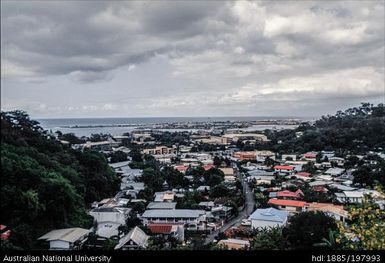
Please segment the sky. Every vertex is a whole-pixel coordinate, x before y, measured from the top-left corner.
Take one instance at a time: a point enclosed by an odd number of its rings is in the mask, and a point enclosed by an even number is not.
[[[185,1],[6,1],[1,1],[1,110],[23,109],[36,118],[94,117],[253,116],[320,116],[358,105],[362,102],[385,103],[384,73],[385,54],[384,1]]]

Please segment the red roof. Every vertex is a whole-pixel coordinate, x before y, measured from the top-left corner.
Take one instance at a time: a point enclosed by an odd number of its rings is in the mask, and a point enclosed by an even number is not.
[[[282,165],[278,165],[274,166],[274,169],[279,170],[294,170],[294,167],[292,166],[286,165],[288,166]]]
[[[185,171],[189,168],[183,165],[178,165],[180,166],[175,166],[175,169],[181,172],[184,171]]]
[[[300,201],[291,200],[277,199],[273,198],[275,199],[270,199],[268,202],[268,204],[274,205],[285,206],[300,207],[304,207],[306,204],[306,202]]]
[[[329,191],[323,186],[321,185],[317,186],[313,186],[312,189],[314,192],[322,192],[324,193]]]
[[[0,238],[4,240],[10,239],[9,238],[11,235],[11,230],[8,230],[6,231],[5,232],[0,234]]]
[[[305,172],[298,172],[297,174],[298,176],[309,177],[311,176],[311,173]]]
[[[309,152],[310,153],[305,153],[304,156],[306,158],[316,158],[316,156],[317,154]]]
[[[216,167],[212,164],[205,164],[207,165],[202,166],[205,171],[212,169],[210,168]]]
[[[173,224],[148,224],[147,226],[150,230],[152,233],[157,234],[170,234],[172,229]]]
[[[289,197],[298,198],[302,195],[303,197],[303,192],[299,189],[295,192],[293,192],[286,190],[278,192],[277,193],[277,197]]]

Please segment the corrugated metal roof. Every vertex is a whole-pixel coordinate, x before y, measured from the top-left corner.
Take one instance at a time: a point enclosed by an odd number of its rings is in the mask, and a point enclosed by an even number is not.
[[[287,211],[283,211],[273,208],[268,208],[266,209],[258,209],[250,215],[249,219],[253,220],[257,220],[270,221],[284,223],[287,219],[289,213]]]
[[[147,209],[175,209],[177,203],[175,202],[150,202],[147,207]]]
[[[43,240],[45,239],[46,241],[59,240],[70,242],[72,243],[78,240],[82,237],[89,234],[90,231],[86,229],[80,228],[69,228],[65,229],[61,229],[53,230],[44,235],[37,239],[39,240]]]
[[[143,248],[146,248],[148,244],[149,235],[148,237],[140,228],[136,226],[136,227],[131,230],[127,235],[120,239],[118,244],[116,245],[114,249],[116,250],[122,248],[125,244],[131,240],[132,240],[139,246]]]
[[[169,210],[159,209],[155,209],[153,210],[147,210],[143,213],[142,217],[145,218],[197,218],[200,216],[205,214],[205,211],[201,210],[180,209]]]

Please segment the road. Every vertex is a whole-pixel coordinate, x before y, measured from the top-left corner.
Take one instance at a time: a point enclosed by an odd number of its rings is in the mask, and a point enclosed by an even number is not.
[[[206,245],[212,242],[219,233],[225,231],[232,226],[240,224],[242,220],[248,218],[250,215],[254,210],[255,202],[253,194],[248,184],[244,180],[244,179],[238,170],[237,171],[237,176],[241,181],[243,189],[243,192],[245,196],[245,205],[243,210],[239,212],[238,216],[232,219],[226,223],[221,227],[206,237],[204,244]]]

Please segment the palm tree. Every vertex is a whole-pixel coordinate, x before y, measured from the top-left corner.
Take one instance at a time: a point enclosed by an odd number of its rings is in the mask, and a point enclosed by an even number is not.
[[[315,247],[324,247],[332,249],[338,249],[338,245],[335,238],[336,232],[330,229],[329,228],[328,234],[328,238],[322,238],[322,242],[314,244]]]

